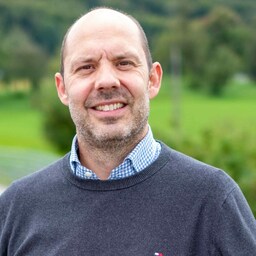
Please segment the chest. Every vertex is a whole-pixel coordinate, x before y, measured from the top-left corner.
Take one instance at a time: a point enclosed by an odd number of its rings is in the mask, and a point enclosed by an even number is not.
[[[23,213],[17,216],[11,232],[16,236],[10,239],[10,255],[46,255],[50,256],[59,255],[130,255],[150,256],[160,252],[164,255],[208,255],[206,248],[209,248],[208,225],[203,225],[205,230],[197,223],[202,223],[201,214],[202,208],[195,204],[191,198],[179,203],[176,195],[160,195],[153,193],[142,194],[136,193],[132,194],[118,193],[114,196],[110,193],[99,193],[96,197],[89,194],[82,198],[68,197],[57,199],[48,198],[36,204],[31,204],[23,209]],[[178,200],[185,200],[184,197]],[[196,250],[198,254],[193,254]]]

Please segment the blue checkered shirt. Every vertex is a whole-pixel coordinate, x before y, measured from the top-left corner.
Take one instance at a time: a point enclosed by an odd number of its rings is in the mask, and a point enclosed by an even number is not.
[[[149,130],[146,136],[140,142],[124,160],[119,166],[113,169],[108,179],[112,180],[125,178],[133,175],[141,171],[151,164],[151,163],[155,161],[159,155],[161,150],[161,146],[160,143],[156,142],[153,137],[152,131],[149,126]],[[77,152],[78,152],[78,147],[77,136],[75,136],[72,143],[70,162],[71,168],[74,174],[80,178],[85,179],[98,179],[97,175],[92,171],[86,167],[82,166],[79,160]]]

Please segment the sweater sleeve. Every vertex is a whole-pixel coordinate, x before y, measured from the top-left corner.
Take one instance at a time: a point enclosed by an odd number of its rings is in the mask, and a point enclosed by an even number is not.
[[[9,232],[7,231],[8,213],[10,210],[9,206],[11,201],[11,197],[8,196],[8,191],[5,191],[0,197],[0,255],[2,256],[7,255],[8,240],[7,235],[10,231],[9,229]]]
[[[15,182],[14,181],[0,196],[0,255],[3,256],[8,255],[9,245],[10,238],[12,234],[12,229],[17,215],[19,215],[19,211],[17,211],[17,207],[15,205],[15,200],[17,193],[17,186],[15,186]]]
[[[215,245],[216,251],[214,255],[217,255],[217,250],[220,255],[234,256],[238,256],[242,255],[245,256],[249,256],[256,255],[256,223],[255,219],[245,198],[240,189],[236,186],[228,195],[222,205],[219,217],[217,222],[215,226]]]

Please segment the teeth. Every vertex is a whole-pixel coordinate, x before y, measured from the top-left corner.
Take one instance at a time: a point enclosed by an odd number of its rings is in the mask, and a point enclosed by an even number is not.
[[[121,103],[114,103],[116,104],[104,105],[98,106],[97,105],[96,110],[103,111],[112,111],[123,107],[125,105]]]

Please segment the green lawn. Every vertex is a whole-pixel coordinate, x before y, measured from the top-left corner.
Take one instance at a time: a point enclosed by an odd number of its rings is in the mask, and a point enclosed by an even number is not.
[[[42,124],[42,116],[40,112],[36,108],[32,106],[29,98],[25,95],[20,94],[14,95],[7,94],[9,95],[0,95],[0,116],[1,120],[0,131],[1,138],[0,145],[3,146],[9,146],[50,151],[54,150],[53,149],[49,142],[45,140],[43,133]]]
[[[224,95],[220,98],[204,95],[189,91],[183,88],[180,93],[180,100],[178,106],[173,103],[178,101],[173,99],[172,91],[166,78],[163,85],[161,93],[158,97],[151,101],[151,106],[150,123],[153,129],[158,133],[174,135],[177,134],[187,136],[192,136],[197,137],[202,131],[211,127],[216,127],[228,132],[244,132],[256,136],[255,130],[256,124],[256,86],[249,84],[235,84],[226,90]],[[175,114],[174,109],[177,109],[180,114],[178,120],[179,125],[177,126],[173,125]]]

